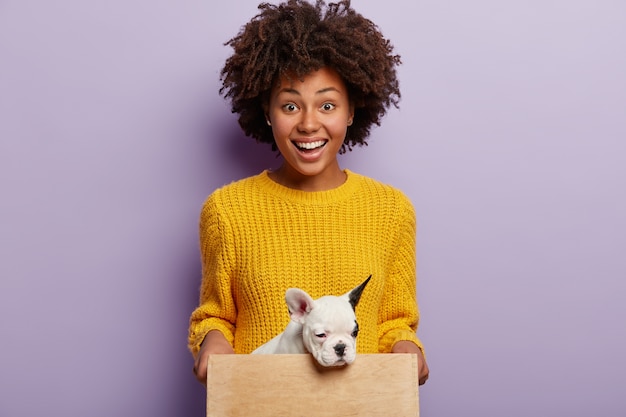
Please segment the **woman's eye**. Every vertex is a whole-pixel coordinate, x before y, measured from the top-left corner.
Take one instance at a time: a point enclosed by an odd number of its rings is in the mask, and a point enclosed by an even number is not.
[[[331,103],[325,103],[320,107],[325,111],[330,111],[334,109],[335,107],[335,105]]]
[[[293,112],[297,110],[297,106],[296,105],[292,103],[288,103],[283,106],[283,109],[288,112]]]

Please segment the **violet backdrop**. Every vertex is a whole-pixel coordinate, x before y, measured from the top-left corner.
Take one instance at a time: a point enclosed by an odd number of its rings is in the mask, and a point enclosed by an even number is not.
[[[353,7],[376,22],[404,59],[399,71],[403,100],[372,133],[370,145],[342,157],[342,166],[397,186],[410,196],[418,212],[418,295],[423,319],[418,333],[426,345],[431,379],[420,391],[423,417],[626,416],[623,376],[626,372],[626,73],[626,2],[616,0],[444,1],[353,1]],[[242,136],[226,102],[218,95],[220,67],[230,50],[222,45],[256,12],[257,2],[159,1],[4,0],[0,10],[0,417],[17,417],[41,415],[71,417],[130,416],[171,417],[204,416],[204,391],[191,374],[192,360],[186,348],[187,320],[197,301],[200,273],[196,223],[202,202],[214,188],[280,163],[268,149]]]

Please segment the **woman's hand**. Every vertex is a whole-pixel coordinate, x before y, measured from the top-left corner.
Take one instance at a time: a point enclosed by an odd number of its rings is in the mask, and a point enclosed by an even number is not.
[[[201,348],[195,359],[193,371],[199,381],[206,386],[207,378],[208,356],[212,354],[234,354],[234,351],[232,347],[221,332],[216,330],[212,330],[206,335],[204,340],[201,345]]]
[[[392,349],[392,353],[406,353],[417,354],[418,364],[418,375],[419,385],[423,385],[429,377],[429,369],[422,352],[416,344],[410,341],[399,341],[393,345]]]

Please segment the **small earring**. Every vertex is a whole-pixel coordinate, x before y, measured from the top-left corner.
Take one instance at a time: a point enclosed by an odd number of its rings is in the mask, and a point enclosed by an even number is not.
[[[269,119],[266,119],[266,122],[268,126],[271,126],[271,123]]]

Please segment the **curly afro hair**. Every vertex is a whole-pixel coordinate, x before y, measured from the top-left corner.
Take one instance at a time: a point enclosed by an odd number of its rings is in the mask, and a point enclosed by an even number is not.
[[[230,100],[232,112],[239,114],[239,123],[246,135],[253,137],[259,142],[272,144],[272,150],[277,150],[271,128],[267,125],[264,110],[268,102],[271,89],[278,80],[291,74],[300,78],[323,67],[330,67],[337,71],[347,85],[350,101],[355,105],[354,123],[349,127],[340,154],[356,145],[365,145],[373,124],[378,125],[391,104],[397,107],[400,99],[399,83],[396,74],[396,66],[401,63],[400,56],[395,54],[392,45],[382,34],[375,24],[352,9],[348,0],[327,4],[322,0],[316,0],[315,5],[303,0],[289,0],[278,5],[262,3],[258,6],[260,13],[243,26],[239,33],[224,45],[233,47],[234,52],[226,61],[221,73],[222,86],[219,93]]]

